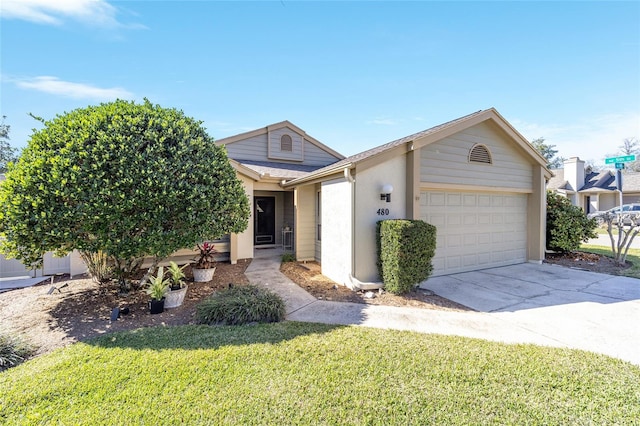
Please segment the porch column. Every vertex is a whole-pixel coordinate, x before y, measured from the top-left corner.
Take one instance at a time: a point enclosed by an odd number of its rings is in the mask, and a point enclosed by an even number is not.
[[[406,218],[415,220],[420,218],[420,173],[421,147],[407,152],[406,157],[406,192],[405,196],[406,208]]]
[[[541,263],[544,259],[546,244],[546,196],[545,179],[542,167],[533,166],[533,192],[529,194],[528,198],[527,219],[527,238],[528,242],[527,253],[527,260],[531,262]]]
[[[229,246],[230,254],[230,263],[232,264],[236,264],[238,259],[238,235],[235,233],[231,233],[230,236]]]

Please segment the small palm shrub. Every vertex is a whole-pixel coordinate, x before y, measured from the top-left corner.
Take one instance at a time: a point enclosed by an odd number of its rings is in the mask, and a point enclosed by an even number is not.
[[[284,320],[286,313],[285,304],[281,297],[266,289],[253,285],[232,286],[227,289],[219,291],[201,302],[196,308],[196,321],[201,324],[218,325],[240,325],[254,322],[263,323],[278,322]]]
[[[20,338],[14,335],[5,333],[0,333],[0,372],[6,369],[21,363],[27,357],[33,353],[33,347]]]
[[[291,253],[285,253],[283,254],[282,255],[282,263],[293,262],[297,261],[296,260],[296,258],[295,254]]]

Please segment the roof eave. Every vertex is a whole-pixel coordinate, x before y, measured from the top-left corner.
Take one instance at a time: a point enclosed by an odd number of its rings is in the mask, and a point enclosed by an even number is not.
[[[340,173],[345,169],[350,169],[354,167],[354,163],[346,163],[339,166],[324,170],[322,173],[316,173],[312,172],[305,176],[293,179],[282,184],[283,188],[290,188],[314,182],[335,174]]]

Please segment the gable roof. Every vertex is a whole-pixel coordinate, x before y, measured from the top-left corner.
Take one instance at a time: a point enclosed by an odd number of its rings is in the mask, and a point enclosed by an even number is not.
[[[564,169],[552,169],[553,176],[549,180],[547,184],[547,190],[556,190],[575,191],[564,177]]]
[[[544,168],[546,177],[550,178],[553,173],[546,167],[547,161],[543,156],[493,108],[482,110],[393,141],[351,156],[332,164],[319,169],[303,177],[288,182],[283,186],[293,186],[340,172],[344,169],[351,168],[364,163],[378,164],[393,156],[403,154],[447,137],[464,129],[488,120],[494,122],[514,140],[529,155]]]
[[[617,190],[615,173],[610,170],[592,171],[586,169],[584,184],[579,188],[572,188],[568,181],[564,177],[564,169],[555,169],[551,171],[555,174],[549,181],[547,185],[547,189],[571,192],[587,192],[591,193],[598,192],[611,192]],[[623,192],[640,192],[640,173],[634,172],[632,173],[624,173],[622,178],[623,188]]]
[[[319,148],[329,153],[339,159],[345,158],[344,156],[331,148],[325,145],[316,139],[310,136],[303,130],[289,121],[286,120],[281,122],[272,124],[265,127],[246,132],[225,138],[219,139],[214,142],[218,145],[228,145],[253,137],[263,135],[276,130],[286,127],[303,136],[303,138]]]

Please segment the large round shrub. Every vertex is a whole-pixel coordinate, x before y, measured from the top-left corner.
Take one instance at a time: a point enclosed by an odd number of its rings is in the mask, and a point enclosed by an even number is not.
[[[120,100],[67,112],[45,123],[45,127],[32,135],[20,159],[7,173],[6,180],[0,187],[0,249],[28,264],[38,261],[44,252],[54,250],[62,254],[74,249],[90,253],[103,253],[121,264],[147,256],[164,258],[179,249],[194,247],[196,243],[246,229],[249,213],[248,200],[223,147],[217,146],[199,122],[186,116],[180,110],[163,108],[146,100],[141,104]]]
[[[597,223],[595,219],[588,219],[582,209],[576,206],[572,205],[568,199],[554,192],[547,191],[547,215],[546,234],[547,248],[555,251],[566,252],[577,250],[580,246],[582,242],[586,242],[591,238],[596,238],[595,230]]]

